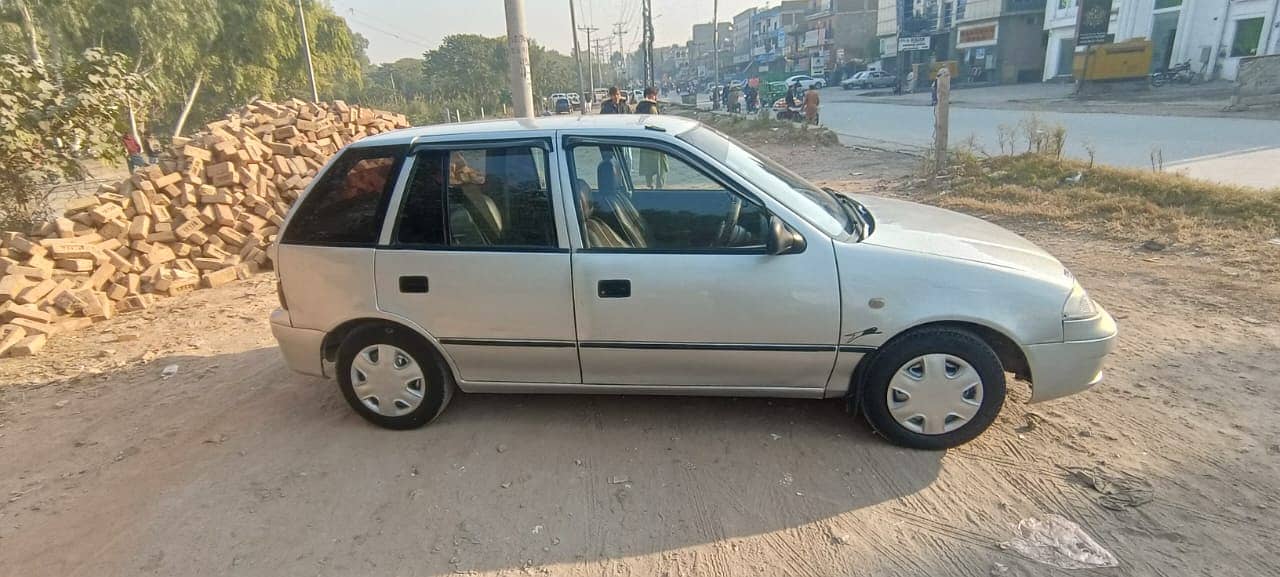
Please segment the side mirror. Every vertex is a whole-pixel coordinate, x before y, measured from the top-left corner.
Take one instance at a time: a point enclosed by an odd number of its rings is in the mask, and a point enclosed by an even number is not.
[[[807,246],[804,237],[776,216],[771,215],[769,219],[769,229],[766,241],[766,248],[769,254],[776,255],[793,254],[803,252]]]

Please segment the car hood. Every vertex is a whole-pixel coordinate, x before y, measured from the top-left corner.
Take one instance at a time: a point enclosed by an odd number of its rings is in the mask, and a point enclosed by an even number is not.
[[[873,245],[981,263],[1021,271],[1059,283],[1071,284],[1071,276],[1057,259],[1031,242],[1008,230],[983,220],[944,209],[905,201],[870,196],[852,195],[864,204],[873,215],[875,223],[874,232],[862,242]]]

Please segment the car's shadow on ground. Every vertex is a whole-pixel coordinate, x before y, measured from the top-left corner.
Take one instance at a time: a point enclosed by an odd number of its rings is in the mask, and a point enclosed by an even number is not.
[[[139,567],[161,557],[159,566],[204,574],[235,569],[240,574],[330,573],[447,575],[457,571],[518,569],[524,566],[591,563],[786,530],[914,493],[935,480],[943,453],[904,450],[886,443],[836,401],[628,396],[516,395],[460,395],[436,422],[414,431],[387,431],[366,423],[348,408],[333,382],[291,374],[271,348],[229,355],[159,359],[143,375],[109,385],[104,395],[135,395],[151,404],[101,402],[85,406],[85,427],[103,439],[132,439],[141,453],[112,465],[111,481],[94,486],[79,507],[61,513],[68,541],[89,530],[119,530],[130,537],[116,540],[127,565]],[[146,507],[151,513],[144,526],[119,526],[100,515],[76,518],[96,501],[123,508]],[[171,363],[182,366],[180,376],[161,380],[158,368]],[[176,416],[172,407],[202,407]]]

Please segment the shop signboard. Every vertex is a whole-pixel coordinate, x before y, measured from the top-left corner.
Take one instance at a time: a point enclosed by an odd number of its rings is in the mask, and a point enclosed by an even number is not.
[[[1108,30],[1110,22],[1112,7],[1112,0],[1079,0],[1079,13],[1077,19],[1076,46],[1082,46],[1108,43]]]
[[[929,50],[931,47],[931,37],[927,36],[921,36],[917,37],[898,37],[898,51],[903,52],[910,51]]]
[[[956,48],[961,49],[989,46],[993,46],[997,44],[998,34],[998,22],[991,22],[984,24],[958,27],[957,32]]]

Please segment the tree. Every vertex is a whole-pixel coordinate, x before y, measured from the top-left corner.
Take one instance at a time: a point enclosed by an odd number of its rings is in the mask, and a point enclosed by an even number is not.
[[[95,47],[129,56],[138,72],[147,76],[157,88],[150,115],[167,129],[180,114],[190,93],[197,92],[192,114],[198,122],[216,117],[256,96],[265,98],[310,97],[297,22],[296,0],[27,0],[41,37],[36,40],[53,63],[64,57],[74,57],[86,48]],[[350,31],[345,22],[323,2],[306,0],[303,4],[310,32],[319,93],[326,98],[354,97],[362,92],[365,41]],[[6,22],[19,22],[17,11],[9,10],[0,16]],[[0,27],[0,38],[7,39],[11,33]],[[199,91],[192,91],[199,80]]]
[[[60,84],[56,84],[52,73],[47,67],[13,54],[0,54],[0,225],[8,230],[23,229],[47,216],[48,208],[44,193],[48,185],[63,179],[80,178],[85,174],[77,154],[85,152],[107,159],[117,159],[123,154],[114,125],[119,116],[121,104],[131,95],[135,98],[144,97],[149,88],[141,76],[132,72],[127,56],[89,49],[78,59],[64,61]]]

